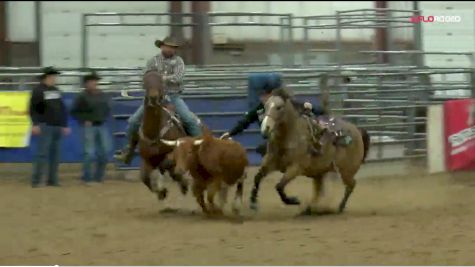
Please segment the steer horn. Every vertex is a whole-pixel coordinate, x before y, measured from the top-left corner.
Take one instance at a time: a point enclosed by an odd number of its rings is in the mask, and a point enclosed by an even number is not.
[[[201,145],[201,144],[203,141],[203,139],[199,139],[201,140],[195,140],[193,144],[196,145]]]
[[[166,139],[160,139],[161,142],[168,146],[177,146],[178,141],[174,140],[176,141],[164,140]]]

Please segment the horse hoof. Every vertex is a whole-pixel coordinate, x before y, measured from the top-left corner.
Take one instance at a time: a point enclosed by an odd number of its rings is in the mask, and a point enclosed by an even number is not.
[[[343,213],[345,208],[345,205],[340,205],[338,211],[339,214]]]
[[[179,210],[174,208],[165,208],[159,211],[161,212],[159,213],[164,214],[173,214],[178,213]]]
[[[188,192],[188,185],[181,185],[180,188],[181,193],[184,195],[186,195]]]
[[[158,201],[159,199],[160,201],[166,199],[168,192],[168,190],[167,189],[163,189],[163,190],[157,192]]]
[[[283,200],[286,205],[300,205],[300,201],[299,200],[297,197],[290,197],[288,198]]]
[[[304,209],[299,215],[302,216],[309,216],[313,215],[313,211],[312,211],[311,207],[308,207]]]
[[[235,216],[239,216],[240,214],[240,209],[235,207],[232,208],[232,212]]]

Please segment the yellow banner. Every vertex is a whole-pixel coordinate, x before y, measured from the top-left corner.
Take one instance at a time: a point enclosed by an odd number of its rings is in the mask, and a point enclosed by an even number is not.
[[[29,116],[28,108],[30,96],[30,92],[20,91],[22,92],[15,92],[9,91],[7,92],[0,92],[0,147],[18,148],[25,147],[29,145],[31,129],[31,122]]]

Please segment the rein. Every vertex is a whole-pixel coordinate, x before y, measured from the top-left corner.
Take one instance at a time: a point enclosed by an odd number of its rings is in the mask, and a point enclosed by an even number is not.
[[[139,135],[140,139],[149,145],[158,145],[160,142],[161,144],[160,139],[164,139],[163,138],[168,131],[171,130],[174,125],[174,121],[178,123],[176,124],[180,129],[184,131],[180,124],[179,120],[166,108],[163,105],[163,97],[159,98],[156,98],[154,102],[153,100],[155,99],[146,97],[144,101],[148,107],[160,108],[168,114],[168,119],[164,127],[161,128],[158,137],[154,139],[151,139],[145,136],[143,132],[143,122],[141,125],[139,129]]]

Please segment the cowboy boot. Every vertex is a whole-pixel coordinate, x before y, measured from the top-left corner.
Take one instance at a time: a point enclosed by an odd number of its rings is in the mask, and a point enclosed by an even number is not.
[[[139,140],[139,138],[138,134],[133,134],[129,140],[129,142],[127,146],[118,154],[114,155],[114,158],[119,161],[123,162],[125,164],[130,165],[131,162],[135,153],[135,150]]]

